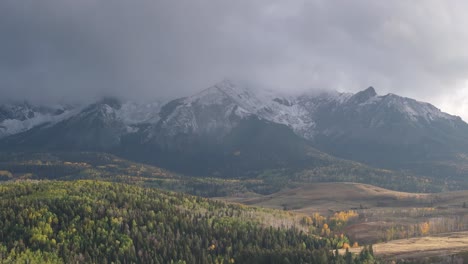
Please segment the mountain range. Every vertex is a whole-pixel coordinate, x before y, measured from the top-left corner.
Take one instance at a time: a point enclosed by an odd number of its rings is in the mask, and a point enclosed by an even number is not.
[[[468,170],[464,168],[468,155],[468,125],[459,117],[447,114],[430,104],[392,94],[378,95],[372,86],[356,94],[330,91],[312,92],[294,96],[256,89],[226,80],[191,96],[177,99],[168,102],[158,101],[143,104],[106,98],[88,105],[35,106],[28,103],[12,103],[0,105],[0,148],[4,151],[95,151],[114,153],[133,160],[143,161],[181,172],[194,175],[237,176],[268,169],[287,168],[305,168],[347,160],[357,161],[371,166],[405,171],[437,177],[464,178]]]

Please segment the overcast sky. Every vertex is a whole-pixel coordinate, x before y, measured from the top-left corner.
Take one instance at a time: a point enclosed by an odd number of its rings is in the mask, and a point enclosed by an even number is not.
[[[296,1],[270,0],[130,0],[0,0],[0,98],[5,99],[23,99],[47,102],[62,100],[86,100],[105,95],[112,95],[134,99],[146,99],[186,95],[207,87],[225,78],[252,82],[258,85],[282,90],[329,89],[354,92],[374,85],[379,94],[394,93],[433,103],[444,111],[459,115],[468,120],[468,8],[468,1],[437,1],[313,0]]]

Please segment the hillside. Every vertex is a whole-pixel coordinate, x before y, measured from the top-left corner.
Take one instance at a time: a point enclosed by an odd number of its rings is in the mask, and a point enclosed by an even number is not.
[[[304,214],[311,215],[318,213],[325,216],[332,217],[339,215],[343,212],[354,212],[354,216],[341,228],[351,238],[361,242],[372,243],[390,240],[450,232],[468,231],[468,191],[462,191],[435,193],[411,193],[394,191],[366,184],[348,183],[312,183],[288,189],[269,195],[249,195],[238,197],[226,197],[220,199],[238,202],[253,206],[288,210]],[[331,222],[329,226],[335,226]]]
[[[321,183],[305,184],[299,187],[284,190],[270,195],[244,198],[238,198],[237,201],[245,204],[261,206],[272,208],[293,210],[307,213],[320,212],[325,214],[329,211],[340,211],[354,209],[361,207],[381,207],[386,203],[394,206],[409,207],[419,205],[430,200],[431,194],[398,192],[366,184],[350,183],[340,183],[332,182],[330,183]],[[466,196],[468,199],[468,192]]]
[[[456,185],[452,182],[444,182],[387,170],[375,169],[358,163],[340,160],[325,156],[329,160],[334,161],[327,164],[316,164],[314,169],[296,170],[284,168],[273,170],[259,170],[252,174],[235,177],[228,177],[203,175],[196,177],[175,172],[156,166],[130,161],[117,156],[105,153],[85,152],[26,152],[24,153],[0,153],[0,181],[23,179],[42,180],[40,179],[59,180],[92,179],[141,185],[177,191],[206,197],[237,196],[247,193],[261,194],[272,194],[282,190],[316,182],[355,182],[368,183],[394,190],[417,192],[439,192],[445,189],[457,189],[464,185]],[[250,147],[251,151],[255,149],[254,145]]]
[[[0,259],[5,263],[25,262],[30,263],[291,263],[328,263],[344,261],[344,257],[332,254],[331,249],[343,246],[343,240],[322,238],[307,231],[308,223],[300,224],[299,218],[289,213],[253,208],[209,200],[203,198],[127,185],[94,181],[75,181],[71,182],[49,181],[27,181],[0,185]],[[373,260],[372,256],[368,252],[356,258],[357,263]]]

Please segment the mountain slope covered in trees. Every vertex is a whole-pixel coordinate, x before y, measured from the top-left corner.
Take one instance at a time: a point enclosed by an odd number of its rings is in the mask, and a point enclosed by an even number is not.
[[[23,262],[28,263],[346,263],[372,263],[373,257],[370,251],[364,251],[360,256],[336,255],[332,249],[339,248],[347,241],[345,237],[323,238],[309,231],[308,225],[319,225],[311,220],[299,222],[295,216],[284,212],[259,209],[209,200],[203,198],[120,184],[91,181],[80,181],[66,182],[54,181],[52,182],[19,182],[0,185],[0,259],[5,263]],[[327,228],[322,222],[323,228]]]
[[[106,153],[82,152],[47,152],[45,153],[14,153],[0,154],[0,181],[22,180],[26,179],[37,180],[45,179],[54,180],[65,180],[88,179],[120,182],[177,191],[207,197],[235,196],[247,193],[255,193],[263,195],[271,194],[286,188],[294,188],[308,183],[319,182],[352,182],[367,183],[394,190],[416,192],[438,192],[446,190],[461,189],[467,186],[454,181],[440,181],[400,172],[371,168],[359,163],[340,160],[324,165],[317,165],[313,168],[298,170],[283,168],[259,171],[255,174],[233,177],[217,177],[203,176],[195,177],[178,173],[155,166],[134,162]]]

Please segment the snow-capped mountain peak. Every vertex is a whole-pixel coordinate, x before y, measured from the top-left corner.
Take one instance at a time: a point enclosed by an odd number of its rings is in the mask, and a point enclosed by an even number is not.
[[[264,103],[259,100],[260,99],[257,93],[253,90],[246,86],[235,83],[226,79],[196,94],[189,97],[184,102],[188,104],[196,103],[200,105],[217,105],[226,104],[227,100],[231,101],[236,104],[243,108],[249,112],[254,112],[256,108]]]
[[[329,124],[336,114],[340,116],[335,118],[351,118],[360,117],[360,122],[366,122],[376,126],[391,125],[399,120],[392,113],[399,112],[402,118],[418,123],[422,120],[430,122],[438,118],[453,120],[454,117],[444,113],[431,105],[407,98],[391,95],[379,96],[374,88],[370,87],[355,94],[330,91],[325,91],[297,96],[286,96],[277,92],[253,89],[247,85],[240,84],[227,80],[225,80],[217,84],[189,97],[173,101],[165,107],[160,126],[167,130],[169,135],[174,135],[178,133],[193,133],[198,134],[218,132],[222,134],[228,133],[241,120],[252,116],[271,122],[288,126],[297,134],[312,141],[317,134],[330,134]],[[363,120],[363,118],[369,118],[368,122]]]
[[[163,104],[163,101],[154,101],[145,103],[128,102],[124,102],[121,106],[116,112],[117,117],[125,123],[125,124],[130,125],[145,123],[157,123],[159,120],[159,112]]]
[[[128,133],[143,132],[147,140],[157,137],[162,138],[179,134],[205,134],[222,136],[227,134],[243,120],[253,117],[266,121],[287,126],[300,136],[313,141],[318,136],[342,135],[353,127],[379,128],[397,126],[405,122],[412,122],[414,127],[422,127],[436,121],[442,121],[452,125],[462,121],[458,118],[442,112],[430,104],[391,94],[380,96],[372,86],[355,94],[332,91],[314,91],[297,96],[282,94],[278,92],[262,90],[228,80],[224,80],[191,96],[174,100],[166,104],[158,101],[144,103],[124,102],[114,98],[105,98],[88,106],[64,107],[34,107],[29,104],[7,105],[0,106],[0,137],[16,134],[44,124],[48,127],[58,123],[77,123],[96,124],[118,130],[118,136]]]
[[[264,120],[288,126],[301,135],[307,137],[313,136],[310,132],[315,123],[307,116],[307,112],[303,107],[296,103],[296,98],[292,97],[287,97],[271,91],[265,91],[253,89],[249,86],[232,82],[233,81],[225,80],[194,95],[181,100],[176,100],[170,103],[170,113],[164,112],[161,127],[171,128],[169,134],[182,133],[203,133],[213,131],[224,131],[225,134],[232,129],[241,120],[253,116],[257,117]]]

